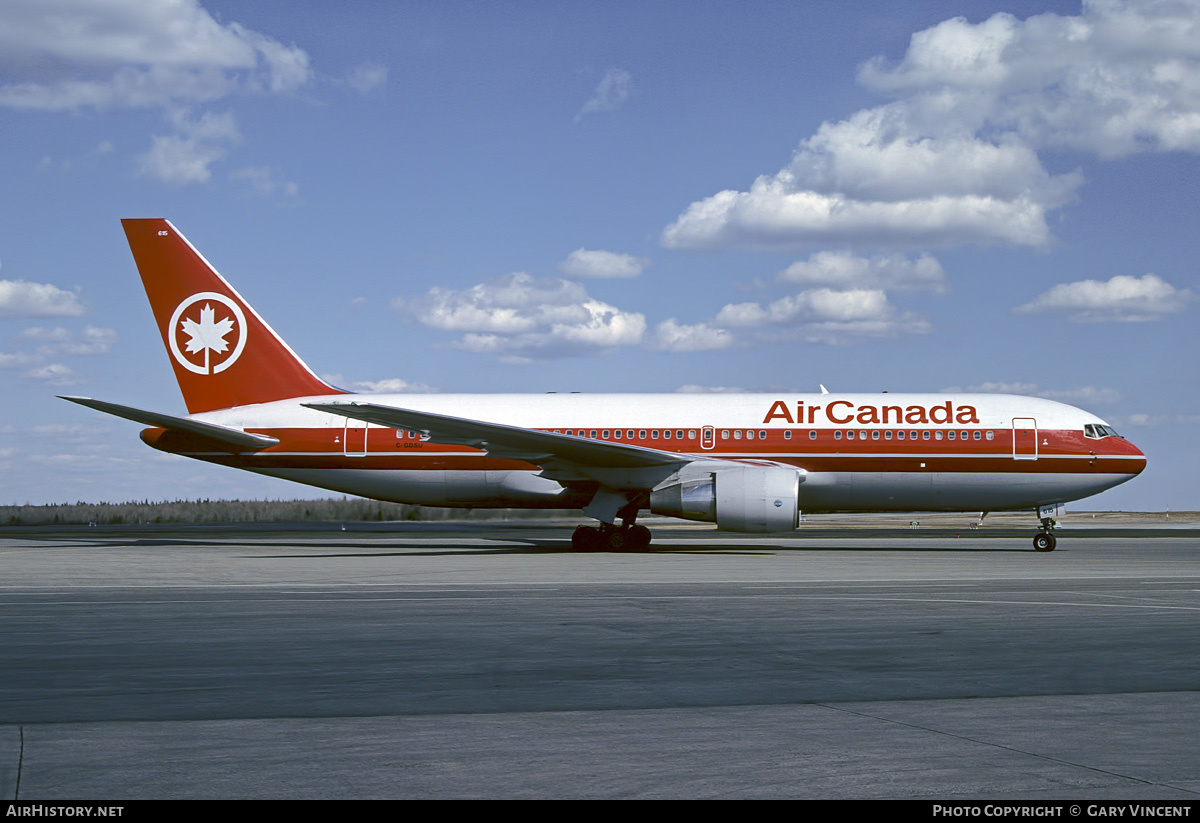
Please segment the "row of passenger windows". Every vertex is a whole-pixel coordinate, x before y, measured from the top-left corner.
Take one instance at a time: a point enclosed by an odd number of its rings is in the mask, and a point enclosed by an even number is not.
[[[834,439],[910,440],[970,440],[994,440],[994,431],[966,430],[959,431],[953,430],[910,430],[840,430],[834,430]],[[581,430],[577,431],[579,437],[610,440],[633,439],[697,440],[697,430]],[[767,440],[767,430],[723,430],[719,432],[721,440]],[[414,431],[397,430],[397,439],[426,439],[423,435]],[[554,430],[554,433],[576,436],[576,429]],[[783,438],[788,441],[793,438],[793,430],[783,430]],[[818,432],[810,429],[807,433],[809,440],[817,440]]]
[[[994,439],[994,431],[966,430],[962,431],[950,430],[944,431],[935,429],[932,433],[932,439],[939,440],[947,439],[952,441],[957,439],[968,440]],[[909,439],[915,440],[919,438],[925,440],[931,440],[931,432],[927,430],[915,431],[908,432]],[[894,434],[894,438],[898,440],[906,440],[906,430],[897,430]],[[893,440],[893,430],[884,430],[882,434],[884,440]],[[880,430],[870,430],[870,439],[877,440],[881,438]],[[845,439],[854,440],[856,435],[854,430],[846,430]],[[868,436],[868,431],[863,430],[858,432],[857,438],[865,440]],[[842,439],[842,430],[835,430],[834,439]]]
[[[909,439],[942,440],[994,439],[994,431],[966,430],[936,430],[932,433],[928,430],[852,430],[834,430],[834,440],[848,439],[901,440]],[[597,439],[659,439],[660,430],[578,430],[578,436]],[[720,430],[720,440],[767,440],[767,430]],[[662,439],[695,440],[698,436],[696,430],[670,430],[661,430]],[[816,441],[818,434],[816,430],[808,430],[808,439]],[[783,430],[784,440],[793,439],[793,430]],[[575,435],[574,429],[553,432]]]
[[[660,435],[660,430],[608,430],[589,430],[578,430],[578,436],[596,439],[658,439]],[[697,430],[661,430],[662,439],[695,440],[697,436]],[[575,435],[575,430],[568,429],[562,431],[554,429],[554,433],[563,433],[567,435]]]

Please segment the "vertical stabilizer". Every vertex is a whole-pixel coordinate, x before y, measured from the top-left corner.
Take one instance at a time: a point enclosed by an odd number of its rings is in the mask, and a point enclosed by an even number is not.
[[[194,413],[303,396],[343,393],[318,378],[168,220],[162,219],[128,219],[121,221],[189,413]]]

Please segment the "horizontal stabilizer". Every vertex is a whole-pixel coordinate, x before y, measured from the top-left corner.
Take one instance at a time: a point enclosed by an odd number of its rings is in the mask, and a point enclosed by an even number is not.
[[[129,420],[151,426],[198,435],[249,449],[263,449],[277,444],[279,440],[273,437],[247,432],[240,429],[148,411],[84,397],[59,396],[63,399]]]

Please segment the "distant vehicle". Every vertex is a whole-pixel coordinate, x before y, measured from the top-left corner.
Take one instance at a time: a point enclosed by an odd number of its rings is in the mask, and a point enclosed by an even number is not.
[[[1096,416],[1068,405],[1040,398],[987,394],[512,394],[355,395],[322,382],[167,219],[122,221],[189,414],[174,416],[82,397],[63,398],[150,426],[140,436],[158,450],[363,497],[428,506],[581,509],[599,525],[577,527],[571,541],[576,550],[639,549],[650,544],[650,531],[635,521],[641,511],[699,521],[740,532],[787,532],[797,527],[800,512],[983,511],[1031,509],[1043,525],[1032,541],[1039,551],[1054,550],[1055,506],[1101,492],[1135,477],[1147,465],[1143,453]]]

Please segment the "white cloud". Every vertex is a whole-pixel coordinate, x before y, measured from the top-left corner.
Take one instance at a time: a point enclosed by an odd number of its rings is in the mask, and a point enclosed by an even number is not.
[[[41,362],[42,357],[24,352],[6,353],[0,352],[0,368],[22,368],[36,364]]]
[[[353,89],[361,94],[366,95],[377,89],[381,89],[386,86],[388,71],[386,66],[378,64],[364,64],[355,68],[348,77],[346,81]]]
[[[211,101],[237,90],[290,91],[306,83],[311,77],[307,53],[295,46],[288,46],[234,22],[219,23],[195,0],[7,0],[0,12],[0,64],[13,82],[0,85],[0,106],[57,111],[156,106]]]
[[[87,326],[82,333],[77,334],[63,327],[58,327],[51,329],[40,327],[29,328],[20,333],[22,338],[41,341],[46,344],[38,348],[38,355],[45,357],[52,357],[62,355],[95,355],[108,353],[117,339],[117,332],[113,329]]]
[[[1033,146],[1068,146],[1110,158],[1142,151],[1200,150],[1200,7],[1190,2],[1092,0],[1084,3],[1080,16],[1038,15],[1023,21],[1003,12],[975,25],[957,17],[915,34],[903,59],[890,69],[880,57],[865,64],[859,78],[866,85],[888,93],[903,95],[935,95],[959,109],[984,109],[989,124],[1015,132]]]
[[[600,250],[589,250],[580,248],[570,253],[558,267],[563,274],[573,278],[632,278],[640,275],[648,264],[648,260],[625,254]]]
[[[909,312],[902,312],[889,303],[886,293],[877,289],[853,289],[849,290],[815,289],[781,298],[766,304],[751,302],[728,304],[721,309],[713,320],[692,325],[681,324],[674,317],[658,325],[652,346],[672,351],[692,351],[724,348],[735,345],[766,345],[801,341],[839,345],[879,338],[892,338],[905,334],[926,334],[932,329],[928,322]]]
[[[735,327],[753,327],[765,324],[785,324],[800,320],[813,320],[825,322],[850,322],[886,319],[893,311],[883,291],[860,289],[845,291],[817,289],[778,299],[765,306],[755,303],[729,304],[722,308],[715,319],[718,324]]]
[[[189,138],[154,135],[150,151],[138,157],[138,172],[160,181],[176,185],[207,182],[211,177],[209,165],[226,154],[226,148]]]
[[[911,259],[901,255],[878,255],[870,257],[857,256],[850,252],[821,251],[812,255],[806,260],[793,263],[775,278],[779,283],[864,289],[900,289],[911,290],[924,289],[939,293],[944,292],[946,287],[945,272],[937,259],[927,254]]]
[[[197,120],[191,120],[185,112],[177,111],[170,114],[173,125],[183,134],[163,136],[154,134],[150,150],[137,158],[139,173],[170,184],[206,183],[211,177],[210,165],[227,154],[226,144],[240,139],[240,133],[231,112],[219,114],[206,113]]]
[[[1124,423],[1140,427],[1177,424],[1178,425],[1193,425],[1200,424],[1200,415],[1192,414],[1159,414],[1138,413],[1124,416]]]
[[[73,385],[83,382],[84,378],[68,366],[56,363],[53,363],[37,367],[23,373],[21,377],[43,381],[53,386],[66,386]]]
[[[740,387],[708,386],[704,386],[697,384],[685,384],[676,390],[677,393],[686,393],[693,394],[708,393],[739,394],[746,393],[746,389]]]
[[[1112,389],[1087,386],[1070,389],[1045,389],[1034,383],[1012,382],[986,382],[964,388],[958,387],[949,387],[941,390],[946,392],[989,393],[1009,394],[1040,397],[1074,405],[1096,405],[1113,404],[1121,401],[1122,397],[1118,391]]]
[[[1097,0],[1085,3],[1080,16],[1039,15],[1022,21],[1003,13],[975,25],[957,17],[914,35],[905,55],[894,68],[877,58],[862,67],[860,82],[898,99],[836,123],[826,123],[801,144],[789,165],[776,174],[760,176],[746,191],[726,190],[696,202],[662,233],[662,243],[671,248],[716,250],[732,246],[781,250],[828,243],[902,247],[998,243],[1042,247],[1052,240],[1046,215],[1071,201],[1083,178],[1079,173],[1052,175],[1044,169],[1036,151],[1065,146],[1107,158],[1143,151],[1200,151],[1200,4],[1153,1],[1121,3]]]
[[[632,79],[632,75],[624,69],[614,68],[607,70],[597,87],[593,95],[585,104],[575,118],[575,122],[579,122],[585,115],[593,113],[613,110],[625,102],[629,98]]]
[[[735,337],[729,330],[705,323],[688,325],[679,323],[675,318],[671,318],[657,325],[652,343],[653,348],[676,352],[701,351],[726,348],[735,344]]]
[[[375,381],[354,381],[346,382],[341,374],[326,374],[321,377],[327,383],[359,393],[370,394],[405,393],[432,393],[438,391],[425,383],[413,383],[397,378],[391,378]]]
[[[355,391],[374,394],[389,393],[429,393],[433,390],[425,383],[413,383],[397,378],[389,378],[377,381],[357,381],[350,384]]]
[[[21,280],[0,280],[0,317],[35,317],[78,316],[84,314],[85,310],[76,293],[63,290],[51,284],[33,283]]]
[[[822,126],[817,135],[803,142],[789,166],[776,174],[760,176],[746,192],[727,190],[692,204],[661,236],[667,248],[713,250],[734,246],[771,250],[791,249],[820,244],[861,244],[879,247],[944,247],[968,243],[1043,246],[1051,240],[1045,214],[1069,201],[1082,180],[1080,174],[1049,175],[1031,150],[1009,139],[999,144],[966,135],[934,136],[921,132],[901,103],[857,114],[851,120]]]
[[[286,180],[278,170],[269,167],[261,166],[259,167],[247,167],[234,172],[229,176],[233,179],[247,182],[258,195],[265,197],[280,197],[286,200],[293,200],[299,196],[299,188],[297,183]]]
[[[1189,290],[1176,288],[1153,274],[1147,274],[1139,278],[1125,275],[1116,276],[1107,281],[1086,280],[1057,285],[1028,303],[1018,307],[1015,311],[1026,314],[1059,313],[1067,315],[1068,319],[1075,322],[1138,322],[1164,319],[1166,315],[1183,310],[1194,296]]]
[[[581,284],[558,278],[536,279],[525,273],[516,273],[460,290],[434,288],[420,298],[396,298],[391,305],[421,325],[463,334],[452,346],[470,351],[494,354],[510,362],[594,353],[611,348],[640,344],[647,326],[643,314],[626,312],[590,297]]]

